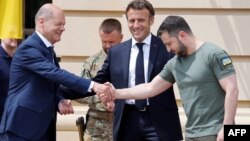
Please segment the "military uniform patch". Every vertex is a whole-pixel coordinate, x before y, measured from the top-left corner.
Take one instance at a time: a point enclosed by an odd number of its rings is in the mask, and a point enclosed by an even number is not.
[[[222,65],[225,66],[233,63],[232,62],[232,61],[230,57],[228,56],[221,59],[221,61]]]
[[[220,54],[219,52],[216,56],[216,59],[220,68],[222,69],[220,70],[229,70],[233,69],[233,62],[230,56],[225,52],[221,52]]]

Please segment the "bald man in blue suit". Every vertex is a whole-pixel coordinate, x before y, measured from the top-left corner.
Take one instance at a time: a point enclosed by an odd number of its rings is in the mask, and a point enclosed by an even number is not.
[[[82,93],[82,97],[88,96],[87,92],[106,92],[108,88],[107,86],[96,83],[87,79],[81,78],[60,68],[53,50],[53,44],[60,41],[62,32],[64,31],[65,17],[62,10],[58,7],[52,4],[45,4],[40,8],[35,17],[36,27],[36,31],[19,46],[14,55],[11,66],[10,75],[10,82],[8,96],[6,101],[0,128],[0,141],[56,141],[56,114],[58,107],[63,106],[66,113],[68,107],[70,111],[70,105],[63,100],[65,98],[56,93],[59,91],[63,93],[59,86],[63,85],[77,92]]]

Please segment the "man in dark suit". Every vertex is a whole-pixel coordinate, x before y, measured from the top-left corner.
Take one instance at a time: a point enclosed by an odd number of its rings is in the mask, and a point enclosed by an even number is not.
[[[65,22],[65,17],[63,11],[53,4],[45,4],[40,8],[35,17],[36,31],[19,46],[14,55],[11,66],[9,92],[6,101],[0,128],[0,141],[56,141],[56,111],[58,110],[64,114],[71,113],[72,111],[71,106],[66,99],[64,101],[62,96],[56,95],[57,91],[64,92],[59,89],[59,85],[63,85],[72,89],[77,92],[82,93],[82,97],[88,96],[84,93],[93,91],[97,93],[102,91],[104,92],[108,91],[108,87],[77,76],[64,70],[60,69],[53,50],[53,44],[60,41],[62,32],[66,29],[64,28]]]
[[[111,48],[101,70],[97,72],[97,76],[92,80],[103,83],[107,81],[111,82],[115,88],[126,88],[136,86],[139,77],[144,79],[143,82],[150,82],[163,68],[167,61],[173,57],[166,49],[161,39],[150,33],[150,28],[154,21],[154,10],[152,6],[148,1],[142,0],[134,0],[127,5],[126,14],[129,29],[133,37],[126,41]],[[175,141],[182,140],[182,135],[180,123],[177,106],[172,88],[167,91],[165,91],[160,95],[153,98],[145,99],[146,103],[143,107],[138,106],[139,102],[132,99],[122,100],[116,100],[115,105],[113,127],[113,137],[114,141]],[[143,43],[142,47],[143,61],[143,68],[138,69],[139,63],[138,59],[140,53],[139,44],[136,43]],[[139,76],[140,72],[144,72],[143,76]],[[137,70],[139,70],[138,74]]]
[[[1,63],[0,72],[0,124],[1,122],[2,115],[4,108],[4,104],[8,93],[9,83],[9,77],[10,67],[13,55],[17,47],[17,39],[13,38],[5,38],[1,40],[0,49],[0,65]]]

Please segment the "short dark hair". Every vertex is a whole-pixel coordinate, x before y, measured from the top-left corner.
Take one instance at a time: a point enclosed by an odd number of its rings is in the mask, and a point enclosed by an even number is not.
[[[153,16],[155,15],[155,13],[154,9],[152,5],[149,1],[145,0],[134,0],[132,1],[128,4],[128,5],[126,9],[126,18],[127,16],[127,12],[131,9],[141,10],[145,8],[149,11],[150,15]]]
[[[162,34],[162,33],[166,32],[170,35],[169,36],[173,37],[173,36],[177,37],[178,33],[181,31],[183,31],[189,34],[193,34],[191,29],[188,24],[185,20],[185,19],[179,16],[169,16],[167,17],[166,17],[164,21],[161,24],[157,32],[157,36],[161,36]]]
[[[110,33],[116,30],[117,31],[121,33],[122,32],[122,28],[121,23],[116,19],[112,18],[108,18],[104,20],[101,24],[99,28],[99,31],[103,31],[105,33]]]

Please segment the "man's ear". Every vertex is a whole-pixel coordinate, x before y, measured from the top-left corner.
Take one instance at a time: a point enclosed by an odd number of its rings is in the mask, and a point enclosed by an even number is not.
[[[150,25],[153,25],[154,21],[154,16],[151,16],[150,19]]]
[[[187,34],[183,31],[180,31],[178,35],[178,39],[182,41],[184,40]]]

